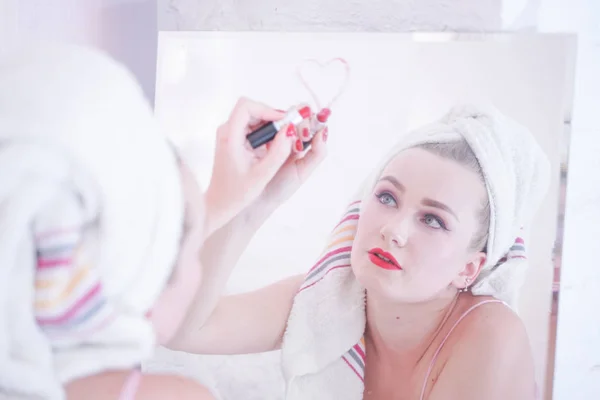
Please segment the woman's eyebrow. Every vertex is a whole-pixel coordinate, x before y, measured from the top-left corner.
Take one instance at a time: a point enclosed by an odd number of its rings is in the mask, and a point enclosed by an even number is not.
[[[432,207],[441,209],[453,215],[456,220],[459,221],[459,219],[457,216],[449,206],[445,205],[445,204],[435,200],[427,198],[424,198],[421,203],[424,205]]]
[[[425,198],[420,202],[424,205],[440,209],[445,211],[453,215],[456,220],[459,221],[459,219],[455,212],[448,206],[445,204],[436,200]],[[385,181],[389,182],[398,190],[402,192],[406,192],[406,188],[397,178],[388,175],[381,178],[380,181]]]
[[[395,177],[391,176],[388,175],[381,178],[380,181],[388,181],[400,191],[404,192],[406,189],[404,185],[398,181]]]

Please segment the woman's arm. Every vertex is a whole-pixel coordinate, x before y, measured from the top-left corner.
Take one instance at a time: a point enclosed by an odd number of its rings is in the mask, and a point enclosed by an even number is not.
[[[285,279],[253,292],[223,297],[206,323],[201,326],[188,325],[167,347],[176,350],[201,354],[242,354],[266,352],[279,349],[293,302],[294,297],[304,278],[303,274]]]
[[[521,320],[505,306],[498,305],[493,311],[479,316],[465,331],[464,335],[455,345],[451,357],[441,372],[430,393],[425,399],[432,400],[477,400],[481,399],[492,400],[514,399],[519,400],[535,400],[536,393],[534,363],[527,332]]]
[[[327,153],[325,143],[328,131],[324,128],[313,137],[309,151],[302,155],[292,154],[270,180],[256,200],[228,223],[210,235],[204,244],[201,256],[202,274],[196,298],[176,336],[166,346],[183,351],[203,353],[227,353],[264,351],[273,349],[274,343],[280,341],[294,297],[302,281],[302,276],[292,277],[260,290],[250,293],[221,299],[222,293],[232,270],[255,233],[274,210],[291,196],[309,177],[325,157]],[[240,328],[247,329],[254,336],[240,335],[235,330]],[[211,181],[218,182],[224,178],[214,172]],[[234,337],[227,336],[227,332],[236,332]],[[301,123],[298,127],[300,132],[305,126]],[[233,188],[239,191],[242,186]],[[225,156],[220,160],[228,160]]]
[[[303,280],[303,275],[292,277],[253,292],[230,296],[222,297],[229,276],[255,233],[269,216],[274,208],[266,206],[254,206],[240,214],[206,240],[201,254],[202,276],[200,286],[192,306],[177,334],[166,346],[174,350],[206,354],[232,354],[262,352],[276,349],[284,332],[293,299]]]

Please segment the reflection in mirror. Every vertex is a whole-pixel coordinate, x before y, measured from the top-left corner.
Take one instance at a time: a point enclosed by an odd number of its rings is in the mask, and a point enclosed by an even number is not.
[[[389,398],[391,392],[403,398],[444,398],[444,393],[461,394],[467,382],[480,382],[482,391],[512,387],[502,398],[514,398],[536,391],[539,399],[551,396],[564,198],[568,141],[566,129],[571,116],[573,37],[562,35],[352,34],[204,33],[166,33],[160,35],[155,109],[165,130],[179,148],[205,188],[210,178],[216,130],[241,95],[284,109],[306,102],[317,112],[339,93],[328,121],[327,158],[302,186],[261,224],[237,263],[222,272],[225,276],[232,270],[224,295],[247,293],[293,276],[265,291],[231,300],[226,317],[216,312],[224,326],[215,328],[210,321],[173,352],[162,348],[145,369],[184,372],[210,387],[218,398]],[[346,61],[351,72],[346,82],[342,63],[326,63],[337,56]],[[465,367],[473,371],[466,381],[459,371]],[[495,387],[504,375],[512,384]],[[303,83],[308,83],[319,103]]]

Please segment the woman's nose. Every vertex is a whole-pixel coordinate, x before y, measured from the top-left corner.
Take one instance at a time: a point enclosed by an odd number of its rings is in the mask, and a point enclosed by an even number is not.
[[[383,226],[380,232],[381,236],[385,243],[392,247],[403,247],[406,245],[408,234],[408,225],[407,221],[400,221],[396,219]]]

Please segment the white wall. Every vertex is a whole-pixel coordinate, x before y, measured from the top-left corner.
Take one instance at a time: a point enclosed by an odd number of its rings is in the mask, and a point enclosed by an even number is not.
[[[554,389],[555,399],[596,399],[600,397],[600,318],[595,310],[600,303],[600,271],[598,259],[598,239],[600,235],[600,180],[594,172],[600,170],[600,121],[597,116],[600,100],[600,3],[594,0],[580,0],[569,3],[556,0],[544,0],[539,15],[539,29],[545,31],[567,31],[578,32],[581,38],[578,53],[573,122],[573,135],[571,144],[565,226],[565,237],[563,255],[558,320],[558,335],[556,351],[555,385]]]
[[[360,31],[437,30],[473,30],[500,29],[502,25],[502,0],[383,0],[361,1],[311,0],[282,2],[277,0],[244,1],[232,0],[159,0],[159,27],[164,30],[230,30],[339,31]]]
[[[155,81],[157,34],[157,6],[154,0],[0,0],[0,51],[15,43],[16,39],[30,36],[61,40],[95,46],[103,49],[128,66],[140,81],[147,97],[153,102]]]

